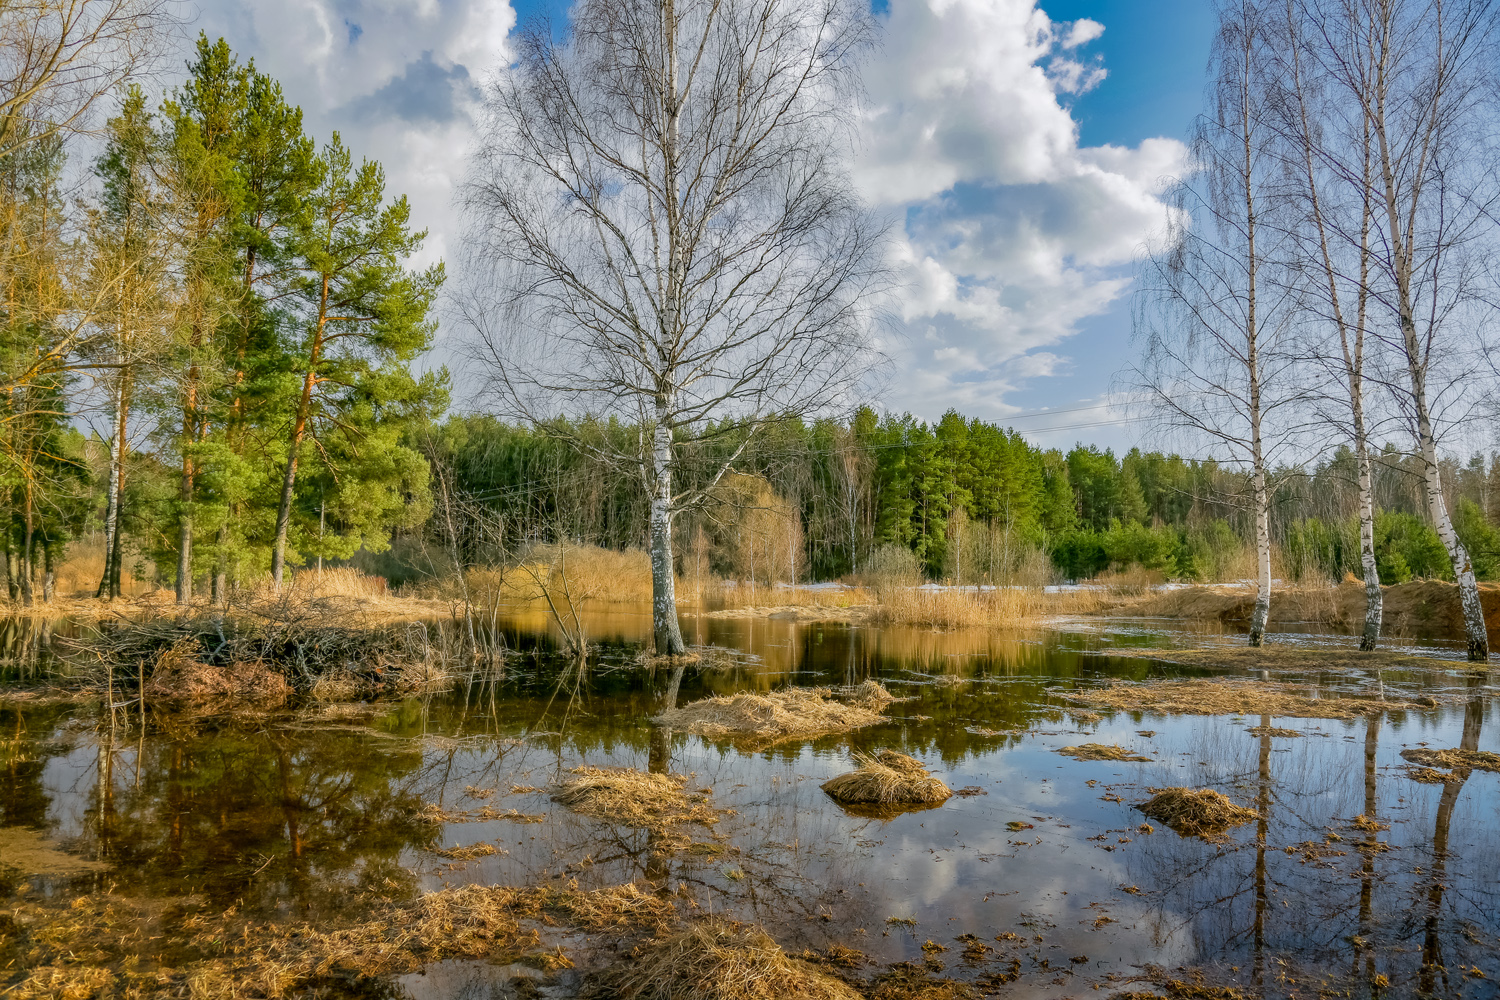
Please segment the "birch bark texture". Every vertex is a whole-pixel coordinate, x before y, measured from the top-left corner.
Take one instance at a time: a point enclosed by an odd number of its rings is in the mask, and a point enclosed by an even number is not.
[[[1270,517],[1273,468],[1295,439],[1296,413],[1305,396],[1287,331],[1297,308],[1298,289],[1279,272],[1287,250],[1285,149],[1272,118],[1279,95],[1274,73],[1279,23],[1269,2],[1234,0],[1221,5],[1213,50],[1208,107],[1195,124],[1192,172],[1179,183],[1166,234],[1145,259],[1135,306],[1135,334],[1142,345],[1142,360],[1126,374],[1127,386],[1152,407],[1167,431],[1183,436],[1188,444],[1243,470],[1256,553],[1256,594],[1249,637],[1250,646],[1261,645],[1269,613],[1272,584]]]
[[[674,594],[673,520],[680,512],[703,503],[755,434],[774,421],[850,407],[874,359],[867,337],[882,270],[884,228],[865,209],[851,181],[859,59],[874,37],[868,6],[844,0],[581,0],[563,38],[542,22],[519,33],[515,63],[488,86],[479,140],[463,195],[470,226],[466,287],[457,300],[470,328],[483,391],[509,415],[570,438],[638,479],[649,501],[655,649],[666,656],[683,652]],[[634,447],[612,449],[572,432],[591,421],[615,418],[644,428]]]
[[[1488,659],[1488,639],[1472,559],[1453,526],[1444,492],[1438,455],[1447,435],[1473,419],[1481,388],[1475,377],[1486,349],[1485,332],[1494,319],[1490,264],[1500,187],[1493,173],[1496,4],[1487,0],[1302,0],[1304,16],[1325,42],[1318,52],[1325,86],[1345,117],[1357,116],[1368,137],[1369,168],[1357,178],[1374,230],[1369,274],[1360,279],[1378,316],[1370,331],[1394,363],[1384,380],[1419,461],[1428,513],[1449,557],[1458,587],[1470,660]]]
[[[1369,29],[1354,15],[1358,7],[1347,3],[1321,5],[1320,0],[1286,0],[1284,44],[1280,77],[1286,87],[1282,124],[1291,156],[1289,176],[1297,178],[1300,209],[1293,221],[1297,250],[1305,268],[1308,357],[1327,392],[1313,391],[1312,405],[1319,418],[1352,444],[1355,461],[1361,571],[1367,599],[1360,649],[1367,652],[1377,648],[1382,627],[1383,599],[1375,550],[1374,509],[1370,446],[1371,424],[1366,366],[1372,303],[1372,271],[1377,203],[1375,196],[1376,154],[1371,117],[1361,102],[1349,102],[1335,77],[1352,72],[1364,90],[1371,67],[1356,54],[1370,49]]]

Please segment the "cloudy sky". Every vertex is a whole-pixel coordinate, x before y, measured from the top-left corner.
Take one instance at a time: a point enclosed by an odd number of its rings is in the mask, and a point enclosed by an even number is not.
[[[1111,424],[1112,410],[1100,407],[1115,371],[1130,358],[1129,317],[1131,261],[1142,241],[1161,222],[1163,182],[1180,169],[1185,151],[1181,141],[1200,100],[1211,25],[1208,3],[1189,0],[875,0],[886,30],[882,48],[866,72],[870,106],[858,178],[871,203],[897,220],[895,250],[903,287],[898,305],[903,330],[888,347],[899,373],[881,403],[932,420],[948,409],[1010,423],[1050,446],[1084,440],[1119,446],[1135,440],[1134,427]],[[409,195],[417,222],[430,230],[427,256],[449,257],[460,230],[452,195],[464,172],[477,84],[506,58],[508,37],[519,20],[566,17],[566,2],[543,0],[203,0],[195,27],[227,38],[237,51],[280,80],[319,140],[338,129],[352,148],[385,164],[391,190]]]

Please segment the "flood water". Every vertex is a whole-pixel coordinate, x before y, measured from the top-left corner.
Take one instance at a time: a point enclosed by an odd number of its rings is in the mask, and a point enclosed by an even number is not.
[[[520,615],[505,626],[512,656],[501,684],[423,698],[244,719],[159,717],[112,731],[96,706],[0,707],[0,993],[23,972],[4,951],[5,907],[40,896],[61,900],[105,893],[304,921],[330,919],[375,887],[388,898],[466,883],[530,885],[574,879],[585,888],[635,881],[712,912],[761,923],[788,952],[847,945],[881,964],[916,961],[1003,997],[1081,997],[1149,987],[1131,980],[1154,966],[1265,996],[1495,996],[1500,969],[1500,774],[1482,771],[1439,785],[1411,780],[1399,752],[1412,747],[1500,749],[1491,677],[1459,663],[1429,671],[1306,674],[1296,677],[1337,690],[1439,693],[1443,706],[1348,721],[1107,713],[1097,723],[1067,712],[1058,689],[1182,672],[1157,662],[1105,654],[1112,649],[1240,640],[1147,622],[1075,623],[1017,636],[726,619],[687,620],[687,641],[733,651],[682,677],[679,703],[712,693],[879,680],[901,699],[874,728],[756,751],[650,726],[672,676],[633,662],[650,621],[642,614],[595,614],[589,630],[603,652],[579,675],[535,654],[550,645],[544,620]],[[582,763],[685,773],[730,815],[697,836],[723,851],[660,853],[648,832],[581,817],[549,799],[548,786]],[[850,768],[850,752],[884,746],[916,756],[951,787],[978,790],[934,808],[883,819],[849,814],[818,786]],[[1165,786],[1214,787],[1260,815],[1218,843],[1142,828],[1137,805]],[[476,1000],[512,996],[536,969],[448,960],[382,985],[382,996]],[[576,950],[577,967],[546,980],[545,995],[570,996],[603,946],[548,928],[546,941]],[[1078,762],[1054,750],[1084,742],[1118,744],[1151,757],[1150,762]],[[516,810],[542,819],[426,823],[419,813],[433,804],[451,813]],[[434,849],[490,841],[504,853],[455,864]],[[1349,644],[1349,638],[1297,633],[1280,641]],[[1301,739],[1247,733],[1261,724],[1301,731]],[[974,935],[990,950],[965,954],[959,935]],[[1411,646],[1451,658],[1454,644]]]

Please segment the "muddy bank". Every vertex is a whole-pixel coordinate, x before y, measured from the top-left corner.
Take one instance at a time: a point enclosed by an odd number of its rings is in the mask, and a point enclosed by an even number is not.
[[[1439,581],[1420,581],[1383,588],[1384,634],[1428,638],[1462,638],[1463,623],[1456,585]],[[1113,607],[1102,613],[1114,617],[1154,617],[1229,622],[1250,622],[1255,596],[1252,587],[1202,586],[1159,593]],[[1273,592],[1269,620],[1276,624],[1314,623],[1351,631],[1362,630],[1366,603],[1363,584],[1348,583],[1335,587],[1277,590]],[[1488,626],[1492,632],[1500,628],[1500,584],[1480,584],[1480,594]]]

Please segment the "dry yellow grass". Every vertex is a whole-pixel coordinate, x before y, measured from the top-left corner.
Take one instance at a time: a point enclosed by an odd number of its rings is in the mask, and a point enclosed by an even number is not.
[[[1182,835],[1209,838],[1220,836],[1234,826],[1259,819],[1259,814],[1254,810],[1239,806],[1223,794],[1211,789],[1196,790],[1175,787],[1157,790],[1152,798],[1137,808],[1147,816],[1157,820]]]
[[[1013,627],[1050,616],[1091,613],[1119,602],[1106,592],[1097,590],[1048,593],[1041,588],[1015,587],[992,590],[938,588],[896,587],[881,590],[879,600],[870,613],[871,620],[880,624],[917,625],[940,628],[981,627]]]
[[[551,797],[579,814],[624,825],[653,829],[688,823],[711,825],[718,821],[718,814],[707,802],[711,793],[706,790],[686,792],[687,776],[643,772],[628,768],[606,768],[583,766],[569,770],[574,777],[563,780],[555,788]]]
[[[917,759],[889,750],[879,750],[872,754],[854,753],[857,770],[832,778],[821,786],[836,801],[853,804],[892,807],[911,805],[933,805],[947,800],[953,793],[941,780],[932,776]]]
[[[886,721],[878,710],[895,699],[876,682],[868,681],[841,701],[827,688],[792,688],[761,694],[743,692],[730,696],[711,697],[662,713],[653,719],[656,724],[708,737],[742,736],[770,742],[850,731]]]
[[[1418,702],[1358,699],[1334,694],[1318,698],[1316,689],[1308,686],[1235,678],[1213,678],[1135,683],[1120,682],[1104,687],[1079,690],[1061,695],[1066,699],[1093,707],[1169,714],[1246,715],[1264,714],[1279,717],[1343,719],[1400,709],[1431,707],[1436,701]]]
[[[1115,745],[1107,745],[1089,743],[1080,745],[1060,748],[1055,752],[1083,761],[1119,761],[1150,762],[1154,758],[1137,754]]]
[[[860,1000],[858,993],[838,980],[797,959],[791,958],[760,928],[709,917],[676,934],[654,941],[596,979],[585,996],[599,1000],[828,1000]]]

